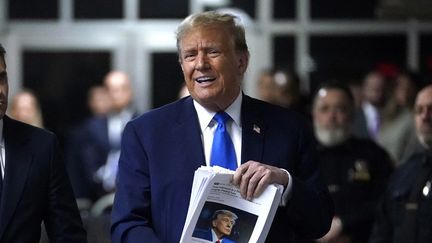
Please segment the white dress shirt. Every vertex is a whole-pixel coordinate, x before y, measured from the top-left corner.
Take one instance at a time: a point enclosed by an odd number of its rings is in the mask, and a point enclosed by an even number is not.
[[[118,169],[118,163],[120,156],[121,137],[124,129],[128,121],[132,119],[133,115],[132,111],[128,109],[123,109],[120,113],[114,114],[110,114],[108,117],[108,135],[110,146],[110,150],[107,156],[106,163],[99,168],[96,172],[96,177],[102,184],[103,188],[107,191],[113,191],[115,188],[116,181]]]
[[[3,134],[3,119],[0,119],[0,154],[0,169],[2,178],[4,178],[5,168],[5,146]]]
[[[380,125],[380,117],[378,109],[368,102],[364,102],[362,106],[366,120],[368,131],[372,139],[376,139],[379,131]]]
[[[214,134],[217,126],[217,122],[213,118],[216,113],[205,108],[196,101],[194,100],[194,105],[197,112],[199,123],[200,123],[201,133],[206,163],[208,167],[210,164],[210,159],[213,140]],[[242,99],[242,93],[240,92],[238,96],[235,100],[225,111],[232,119],[226,122],[226,126],[227,130],[231,137],[235,149],[237,161],[237,166],[240,166],[241,162],[241,136],[242,132],[241,123],[241,119],[240,115]]]
[[[132,111],[128,109],[125,109],[120,112],[115,114],[110,114],[108,117],[108,135],[109,141],[111,146],[116,145],[114,146],[119,146],[120,144],[122,133],[128,121],[132,119],[133,115]]]
[[[218,238],[213,228],[211,229],[212,237],[212,242],[216,242],[218,239]]]

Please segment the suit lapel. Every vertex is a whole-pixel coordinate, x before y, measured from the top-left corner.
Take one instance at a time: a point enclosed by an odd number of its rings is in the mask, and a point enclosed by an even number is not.
[[[266,128],[265,124],[262,118],[261,112],[262,111],[252,104],[254,101],[253,99],[243,94],[242,108],[241,109],[242,131],[242,151],[241,158],[242,164],[250,160],[262,161],[263,151],[264,139]]]
[[[17,129],[15,121],[11,120],[4,116],[4,132],[5,144],[6,158],[5,175],[3,183],[3,193],[1,198],[0,211],[0,238],[1,238],[7,225],[10,220],[21,197],[32,161],[30,151],[26,139],[23,135],[21,129]]]
[[[179,108],[179,112],[177,118],[175,126],[173,128],[173,135],[178,142],[178,146],[180,153],[184,155],[186,160],[183,166],[192,166],[187,169],[193,169],[194,172],[200,165],[205,165],[205,159],[203,145],[201,138],[201,132],[197,114],[193,104],[193,100],[189,97],[183,102]]]

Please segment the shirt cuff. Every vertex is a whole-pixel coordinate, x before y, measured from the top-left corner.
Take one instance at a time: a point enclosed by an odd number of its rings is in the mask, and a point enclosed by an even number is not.
[[[288,177],[288,184],[285,189],[282,196],[281,201],[279,206],[286,206],[288,202],[291,197],[292,185],[293,185],[292,180],[292,176],[290,174],[286,169],[280,168],[280,169],[286,173],[287,173]]]

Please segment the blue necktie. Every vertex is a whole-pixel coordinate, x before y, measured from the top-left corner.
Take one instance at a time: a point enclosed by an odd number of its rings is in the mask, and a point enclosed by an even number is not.
[[[225,112],[218,112],[214,117],[218,124],[214,135],[211,153],[210,163],[213,167],[213,165],[217,165],[228,169],[235,170],[237,167],[237,162],[236,155],[233,143],[229,134],[226,128],[226,121],[232,118]]]

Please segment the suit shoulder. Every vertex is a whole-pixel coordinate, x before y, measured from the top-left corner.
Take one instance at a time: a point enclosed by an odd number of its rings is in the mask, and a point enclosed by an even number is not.
[[[422,164],[426,163],[427,159],[426,155],[424,153],[418,152],[420,153],[415,153],[409,157],[408,158],[404,163],[397,168],[398,173],[409,173],[413,171],[415,171],[422,167]]]
[[[7,130],[11,130],[15,134],[11,134],[11,136],[15,137],[15,139],[39,139],[43,141],[52,140],[56,140],[56,137],[54,133],[48,130],[30,125],[16,120],[12,119],[9,118],[5,124],[8,128]],[[8,132],[6,131],[4,136],[8,136]]]
[[[192,98],[186,97],[171,103],[165,105],[158,108],[156,108],[144,113],[131,121],[134,124],[153,124],[155,125],[163,123],[169,122],[176,119],[177,115],[183,111],[188,105],[192,105]]]

